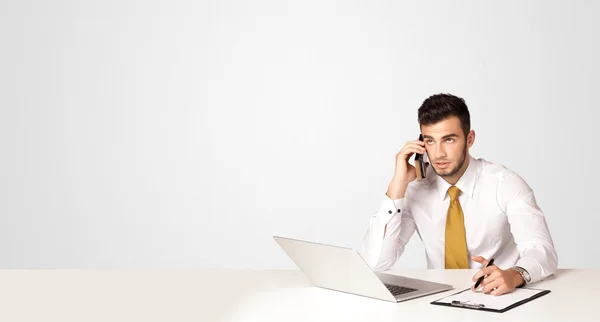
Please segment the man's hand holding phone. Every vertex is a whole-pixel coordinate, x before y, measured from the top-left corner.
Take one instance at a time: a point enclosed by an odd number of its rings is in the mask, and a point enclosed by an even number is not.
[[[387,195],[391,200],[403,198],[407,187],[409,183],[417,179],[417,169],[409,163],[410,158],[415,154],[424,154],[426,151],[424,142],[420,140],[408,141],[401,150],[397,153],[394,174],[393,178],[388,188]],[[425,163],[425,170],[429,164]]]

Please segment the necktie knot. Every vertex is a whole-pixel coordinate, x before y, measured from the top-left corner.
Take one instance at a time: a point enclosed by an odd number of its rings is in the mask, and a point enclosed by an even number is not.
[[[456,201],[460,192],[461,192],[459,188],[455,186],[451,186],[448,190],[448,194],[451,200],[452,201]]]

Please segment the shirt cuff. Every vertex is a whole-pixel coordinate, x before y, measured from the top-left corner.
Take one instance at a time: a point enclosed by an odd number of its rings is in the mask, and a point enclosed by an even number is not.
[[[379,222],[385,225],[397,214],[401,214],[404,204],[405,198],[398,199],[392,200],[385,194],[381,203],[380,208],[378,212],[375,216],[379,217]]]
[[[404,205],[404,198],[392,200],[386,194],[381,201],[381,205],[376,215],[383,219],[387,217],[386,223],[396,214],[402,212],[402,208]]]

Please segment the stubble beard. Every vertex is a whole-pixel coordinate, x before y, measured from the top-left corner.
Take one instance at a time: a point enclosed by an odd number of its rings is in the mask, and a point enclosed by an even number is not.
[[[465,141],[465,143],[462,154],[461,158],[458,163],[457,166],[452,169],[447,173],[440,173],[434,168],[436,167],[432,167],[434,171],[438,176],[443,177],[450,177],[458,173],[464,164],[466,160],[467,150],[467,145]]]

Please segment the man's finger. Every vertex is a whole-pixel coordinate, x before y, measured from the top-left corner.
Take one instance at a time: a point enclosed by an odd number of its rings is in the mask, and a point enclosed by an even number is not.
[[[406,146],[408,147],[404,147],[399,153],[400,154],[408,154],[417,153],[422,154],[425,152],[424,148],[417,147],[411,146]]]
[[[417,140],[413,140],[415,141],[408,141],[407,144],[411,143],[412,144],[417,144],[421,146],[425,146],[425,142],[423,141]]]
[[[479,287],[483,287],[494,282],[499,276],[500,274],[499,274],[494,273],[490,274],[485,277],[484,278],[479,286]]]
[[[481,286],[485,286],[492,283],[497,280],[501,280],[502,274],[499,272],[496,271],[488,275],[483,279],[481,284],[479,285]]]
[[[499,286],[496,290],[493,290],[493,291],[489,293],[494,296],[498,296],[503,294],[508,293],[508,285],[507,287],[505,283],[504,285]]]
[[[484,275],[482,271],[483,270],[479,270],[472,278],[472,281],[475,282],[482,276]]]
[[[489,275],[498,270],[498,267],[494,265],[493,265],[489,267],[486,267],[480,270],[473,276],[472,281],[475,282],[482,276]]]
[[[481,264],[485,267],[490,262],[487,259],[481,256],[472,256],[471,258],[472,260],[477,262]]]
[[[492,266],[486,267],[480,270],[482,271],[484,275],[490,275],[494,273],[499,271],[499,268],[497,266],[493,265]]]
[[[500,287],[501,286],[501,282],[499,280],[493,279],[495,280],[490,281],[485,285],[483,289],[483,293],[487,294],[494,290],[495,289]]]
[[[416,141],[411,141],[413,142],[408,142],[403,146],[406,147],[412,147],[425,148],[424,142]]]

